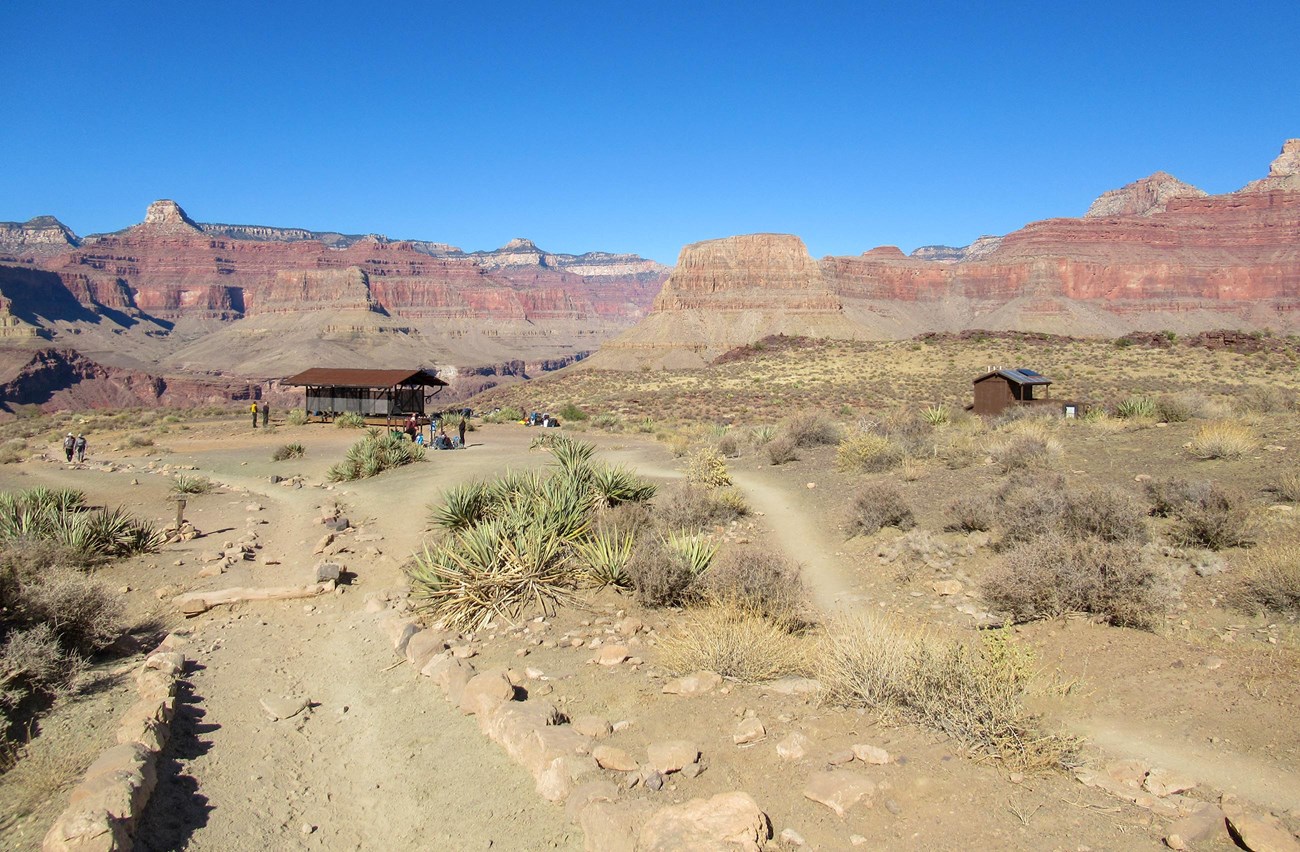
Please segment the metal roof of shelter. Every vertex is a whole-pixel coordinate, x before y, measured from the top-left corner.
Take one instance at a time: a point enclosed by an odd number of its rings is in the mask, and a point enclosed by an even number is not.
[[[283,380],[282,384],[292,386],[322,386],[357,388],[388,388],[404,385],[435,387],[447,386],[446,382],[438,378],[435,373],[427,370],[393,369],[386,370],[376,369],[318,368],[309,369]]]
[[[1025,368],[1016,369],[996,369],[974,379],[976,383],[993,376],[1000,376],[1020,385],[1049,385],[1053,383],[1051,379],[1035,371]]]

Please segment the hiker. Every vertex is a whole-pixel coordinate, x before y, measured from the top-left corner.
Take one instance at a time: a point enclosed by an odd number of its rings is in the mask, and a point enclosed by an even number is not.
[[[414,441],[417,435],[420,431],[418,421],[417,414],[412,413],[408,419],[405,431],[409,439]]]
[[[76,440],[74,434],[69,431],[63,442],[63,446],[65,453],[66,459],[68,462],[72,462]]]
[[[250,406],[250,410],[252,418],[252,427],[257,429],[258,421],[258,407],[255,401]]]
[[[75,442],[75,449],[77,461],[80,463],[84,463],[87,445],[87,441],[84,434],[77,436]]]
[[[261,404],[261,424],[263,428],[268,428],[269,420],[269,403],[264,400]]]
[[[466,447],[466,437],[468,414],[463,413],[458,425],[459,445],[460,449]],[[465,409],[465,413],[469,411],[469,409]]]
[[[440,429],[435,441],[435,448],[440,450],[452,448],[451,440],[444,430],[446,429]]]

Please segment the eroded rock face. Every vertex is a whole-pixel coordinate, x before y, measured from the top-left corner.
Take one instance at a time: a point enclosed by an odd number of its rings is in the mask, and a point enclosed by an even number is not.
[[[1290,139],[1285,141],[1280,154],[1271,164],[1269,174],[1266,178],[1250,183],[1239,192],[1244,193],[1271,190],[1300,190],[1300,139]]]
[[[677,266],[666,282],[654,304],[654,311],[675,311],[716,308],[731,310],[770,309],[806,312],[838,312],[841,306],[827,284],[820,266],[810,256],[802,240],[795,236],[782,234],[752,234],[696,243],[686,246],[681,252]]]
[[[80,241],[70,229],[53,216],[39,216],[22,223],[14,222],[0,222],[0,259],[8,257],[13,259],[57,253],[79,245]]]
[[[1085,218],[1117,216],[1150,216],[1164,211],[1170,198],[1195,197],[1205,197],[1207,193],[1162,171],[1158,171],[1151,175],[1120,188],[1104,193],[1093,203],[1085,214]]]

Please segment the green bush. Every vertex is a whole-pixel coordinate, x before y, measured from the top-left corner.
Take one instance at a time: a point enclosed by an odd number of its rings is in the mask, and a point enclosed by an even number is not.
[[[309,414],[303,409],[290,409],[286,414],[286,424],[293,426],[299,426],[306,425],[309,421]]]
[[[1116,416],[1123,419],[1146,418],[1155,418],[1157,411],[1156,402],[1149,397],[1141,395],[1134,395],[1120,402],[1116,407]]]
[[[488,423],[516,423],[523,420],[525,415],[521,409],[513,407],[504,407],[483,416],[482,421]]]
[[[282,461],[294,458],[299,458],[305,455],[305,449],[301,443],[292,443],[281,446],[272,453],[272,461]]]
[[[354,412],[345,412],[335,417],[334,423],[337,428],[362,428],[366,427],[366,420],[361,414]]]
[[[9,545],[16,541],[43,542],[62,547],[89,561],[155,551],[162,545],[162,536],[150,522],[134,519],[122,509],[86,509],[82,492],[68,489],[56,490],[38,488],[23,492],[0,492],[0,544]]]
[[[576,422],[588,420],[588,414],[571,401],[560,407],[556,412],[561,422],[568,421]]]

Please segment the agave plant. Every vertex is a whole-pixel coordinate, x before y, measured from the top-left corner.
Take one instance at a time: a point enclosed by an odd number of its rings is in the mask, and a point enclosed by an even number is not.
[[[1127,398],[1116,406],[1116,415],[1122,419],[1145,418],[1154,418],[1157,409],[1156,402],[1149,397],[1138,395]]]
[[[444,492],[441,505],[434,508],[431,517],[433,523],[449,530],[460,530],[473,526],[483,519],[489,496],[488,486],[479,481],[469,481],[451,488]]]
[[[334,422],[336,427],[341,428],[364,428],[366,424],[365,418],[357,412],[345,412],[335,417]]]
[[[922,420],[932,426],[936,427],[945,425],[950,422],[950,415],[946,406],[941,405],[927,407],[921,411],[921,415]]]
[[[178,494],[195,495],[209,492],[213,486],[212,482],[204,477],[182,473],[177,475],[173,482],[171,490]]]
[[[550,448],[557,466],[563,471],[570,474],[575,474],[583,467],[589,465],[595,450],[595,446],[587,442],[576,441],[565,436],[556,436]]]

